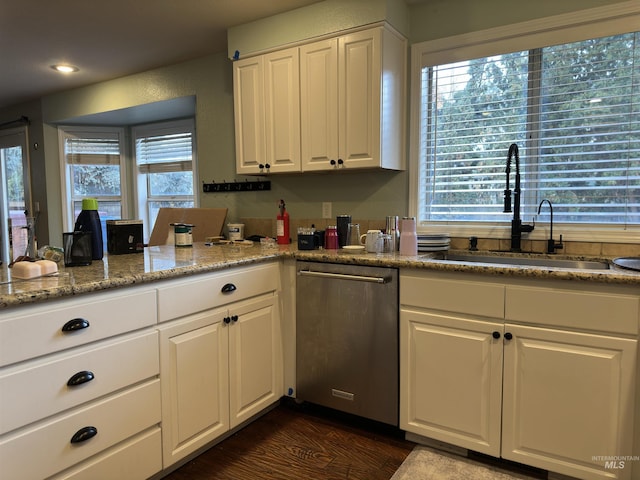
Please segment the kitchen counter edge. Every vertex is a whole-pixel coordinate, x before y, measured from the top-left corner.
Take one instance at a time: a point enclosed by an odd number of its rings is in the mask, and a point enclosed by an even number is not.
[[[264,249],[257,245],[225,250],[220,247],[209,247],[195,244],[192,250],[184,252],[174,247],[157,247],[139,254],[109,256],[86,267],[61,268],[58,275],[27,280],[12,281],[5,266],[0,287],[0,310],[16,306],[104,290],[151,283],[157,281],[234,268],[284,258],[311,261],[399,268],[421,269],[448,272],[473,273],[487,275],[553,279],[625,285],[640,285],[640,273],[612,266],[609,270],[579,270],[565,268],[455,262],[444,261],[435,254],[426,253],[415,256],[401,256],[397,254],[376,254],[321,250],[301,251],[292,246],[280,246],[276,249]]]

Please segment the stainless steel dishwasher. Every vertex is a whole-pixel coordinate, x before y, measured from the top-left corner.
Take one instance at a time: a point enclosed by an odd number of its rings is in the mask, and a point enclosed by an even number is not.
[[[297,265],[296,294],[296,365],[297,399],[306,401],[396,426],[398,425],[399,365],[398,342],[398,270],[391,268],[298,261]]]

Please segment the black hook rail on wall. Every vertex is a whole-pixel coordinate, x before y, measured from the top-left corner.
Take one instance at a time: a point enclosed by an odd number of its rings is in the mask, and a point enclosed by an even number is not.
[[[243,182],[233,181],[235,182],[209,183],[203,183],[203,193],[232,192],[263,191],[267,191],[271,189],[270,181],[247,181]]]

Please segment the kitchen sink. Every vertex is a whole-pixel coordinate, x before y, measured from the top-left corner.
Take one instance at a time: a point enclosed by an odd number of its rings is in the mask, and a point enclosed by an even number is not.
[[[605,261],[589,260],[576,260],[559,258],[539,257],[541,258],[531,257],[507,256],[484,254],[456,254],[458,253],[450,254],[448,253],[436,258],[443,260],[451,261],[494,264],[528,266],[549,267],[579,269],[600,270],[609,269],[609,263]]]

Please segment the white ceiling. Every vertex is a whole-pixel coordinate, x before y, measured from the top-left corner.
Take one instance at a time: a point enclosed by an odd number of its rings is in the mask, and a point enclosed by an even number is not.
[[[227,28],[318,2],[320,0],[0,0],[0,58],[4,64],[0,67],[0,108],[17,104],[59,91],[120,77],[210,54],[226,51]],[[49,65],[62,62],[70,63],[79,67],[80,71],[74,74],[63,75],[53,71]]]

